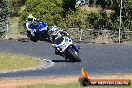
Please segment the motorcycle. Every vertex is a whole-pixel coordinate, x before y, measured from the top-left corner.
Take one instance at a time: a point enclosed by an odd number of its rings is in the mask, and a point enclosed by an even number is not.
[[[27,30],[27,37],[34,42],[38,42],[36,41],[41,40],[43,41],[44,40],[50,41],[50,35],[48,33],[49,29],[46,23],[40,20],[39,21],[38,20],[36,24],[32,24],[31,27],[31,28],[34,33],[34,35],[33,35],[30,33],[32,32]]]
[[[68,60],[73,61],[81,62],[81,59],[79,57],[79,48],[78,47],[70,37],[66,36],[62,36],[58,37],[55,41],[54,44],[52,44],[55,49],[55,53],[64,57],[65,57],[66,60],[70,59]]]

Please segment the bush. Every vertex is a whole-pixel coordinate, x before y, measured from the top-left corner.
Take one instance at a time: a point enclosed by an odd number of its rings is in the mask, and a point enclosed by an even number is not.
[[[8,4],[7,0],[1,0],[0,3],[0,36],[4,35],[6,31],[7,18],[8,14],[8,10],[7,6]]]

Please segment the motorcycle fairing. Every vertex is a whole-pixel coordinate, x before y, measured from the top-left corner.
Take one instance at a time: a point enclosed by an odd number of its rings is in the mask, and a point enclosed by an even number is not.
[[[63,40],[60,44],[56,44],[55,42],[54,46],[61,52],[64,52],[66,48],[67,48],[71,45],[73,44],[73,43],[71,39],[65,36],[60,38],[63,38]]]
[[[47,30],[47,26],[48,27],[46,23],[41,21],[38,21],[38,25],[40,25],[38,27],[39,31]]]

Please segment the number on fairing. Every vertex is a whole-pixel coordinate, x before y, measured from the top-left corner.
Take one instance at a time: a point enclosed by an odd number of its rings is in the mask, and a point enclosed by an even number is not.
[[[65,38],[65,42],[68,42],[68,38]]]

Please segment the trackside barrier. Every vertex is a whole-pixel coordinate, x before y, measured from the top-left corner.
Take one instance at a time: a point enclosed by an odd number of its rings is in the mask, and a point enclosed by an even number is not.
[[[76,42],[80,42],[91,43],[100,43],[104,44],[109,43],[118,43],[119,41],[119,35],[118,31],[106,30],[105,29],[103,30],[86,29],[72,28],[68,28],[67,30],[69,34],[70,34],[72,38],[74,38]],[[132,31],[121,31],[121,43],[130,43],[128,44],[132,43]]]

